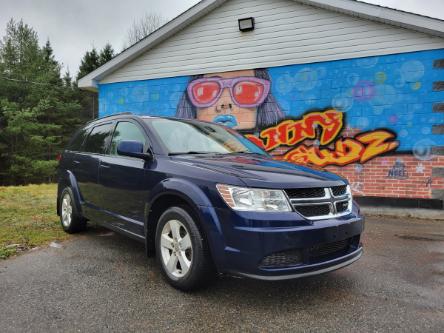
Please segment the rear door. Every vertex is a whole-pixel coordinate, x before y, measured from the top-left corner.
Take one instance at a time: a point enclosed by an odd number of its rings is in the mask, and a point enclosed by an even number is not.
[[[65,177],[65,171],[71,172],[72,174],[77,175],[78,173],[78,164],[77,164],[78,160],[77,155],[82,152],[83,143],[85,140],[91,129],[90,127],[88,128],[83,128],[77,131],[69,143],[64,152],[58,168],[59,177]],[[64,185],[59,187],[59,197],[62,190]],[[75,164],[74,161],[77,161]]]
[[[107,155],[101,157],[99,169],[99,181],[101,197],[99,203],[100,207],[109,214],[111,223],[115,226],[140,236],[144,236],[144,205],[148,196],[148,189],[146,185],[146,178],[145,166],[147,162],[143,159],[117,155],[117,147],[120,142],[130,140],[143,142],[145,151],[148,149],[148,140],[144,130],[135,120],[127,120],[117,122],[111,141],[109,152]]]
[[[98,170],[101,156],[105,153],[109,145],[113,122],[109,122],[96,125],[92,128],[83,145],[82,152],[76,153],[73,157],[73,171],[78,183],[81,196],[87,207],[92,208],[97,208],[97,205],[100,200],[101,193],[98,190]]]

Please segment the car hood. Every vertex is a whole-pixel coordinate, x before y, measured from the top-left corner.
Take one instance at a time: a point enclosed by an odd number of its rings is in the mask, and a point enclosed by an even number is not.
[[[246,186],[272,188],[297,188],[320,187],[326,187],[342,185],[347,182],[342,178],[337,175],[327,172],[314,170],[310,168],[282,161],[275,160],[269,157],[265,156],[250,154],[235,154],[231,155],[183,155],[174,157],[175,162],[180,163],[185,163],[189,166],[191,164],[197,167],[207,169],[215,172],[232,175],[238,177]]]

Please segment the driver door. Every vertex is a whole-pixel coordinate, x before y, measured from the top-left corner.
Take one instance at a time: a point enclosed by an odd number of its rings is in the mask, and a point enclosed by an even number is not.
[[[146,177],[145,164],[149,163],[142,159],[118,155],[117,148],[119,142],[129,140],[139,141],[143,143],[145,151],[148,146],[148,141],[145,132],[141,126],[134,121],[126,120],[117,122],[112,138],[110,146],[109,153],[101,157],[99,168],[99,184],[102,195],[100,206],[110,218],[108,219],[113,226],[127,231],[138,236],[144,236],[144,206],[148,193],[148,186],[146,186]]]

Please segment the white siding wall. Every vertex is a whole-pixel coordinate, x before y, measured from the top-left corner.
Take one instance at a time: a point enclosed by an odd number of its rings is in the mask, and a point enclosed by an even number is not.
[[[292,0],[231,0],[188,27],[106,77],[101,83],[106,83],[188,75],[306,63],[433,49],[444,48],[444,39],[400,28],[373,22],[304,5]],[[238,18],[255,16],[256,28],[253,32],[241,33],[238,29]]]

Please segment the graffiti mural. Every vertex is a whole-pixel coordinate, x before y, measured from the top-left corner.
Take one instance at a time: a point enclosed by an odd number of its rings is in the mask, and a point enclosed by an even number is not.
[[[271,93],[271,81],[267,70],[241,71],[194,76],[189,82],[178,104],[176,117],[187,119],[195,119],[217,123],[246,132],[260,131],[259,137],[249,134],[245,134],[249,139],[267,151],[271,151],[281,146],[296,147],[284,155],[278,157],[296,163],[324,167],[328,165],[345,165],[357,162],[363,163],[377,156],[396,149],[399,145],[395,134],[386,130],[377,130],[359,134],[352,138],[339,137],[345,124],[344,113],[334,109],[327,110],[320,112],[311,112],[296,120],[286,118],[275,98]],[[359,91],[354,90],[354,94],[363,100],[368,99],[372,93],[369,84],[360,81]],[[309,146],[302,142],[309,140],[319,139],[319,145],[313,144]],[[334,147],[325,147],[330,144]]]
[[[276,100],[270,92],[271,80],[265,69],[201,75],[193,77],[180,100],[177,109],[176,116],[180,118],[201,120],[215,122],[239,130],[258,130],[276,123],[285,117]]]
[[[217,73],[204,73],[200,75],[115,83],[99,85],[99,111],[101,116],[127,111],[137,114],[168,116],[214,122],[236,129],[256,144],[278,158],[294,163],[323,168],[347,177],[353,185],[356,194],[363,195],[431,198],[444,192],[444,178],[441,171],[444,167],[444,137],[442,129],[444,122],[444,91],[437,82],[443,82],[444,68],[435,65],[444,59],[444,50],[426,51],[307,64]],[[382,179],[384,185],[374,186],[375,179]]]
[[[298,120],[286,120],[275,126],[262,131],[258,137],[251,135],[247,135],[248,138],[259,146],[268,151],[272,150],[282,145],[297,147],[284,154],[283,159],[299,164],[312,165],[323,167],[330,165],[336,165],[343,166],[354,162],[364,163],[377,156],[394,150],[399,146],[399,142],[395,140],[396,135],[390,131],[381,129],[358,134],[353,137],[338,137],[344,126],[344,117],[343,113],[336,110],[328,110],[323,112],[314,112],[304,115],[302,119]],[[309,145],[303,144],[298,144],[308,139],[309,140],[316,140],[316,142]],[[331,147],[320,148],[322,147],[331,144]]]

